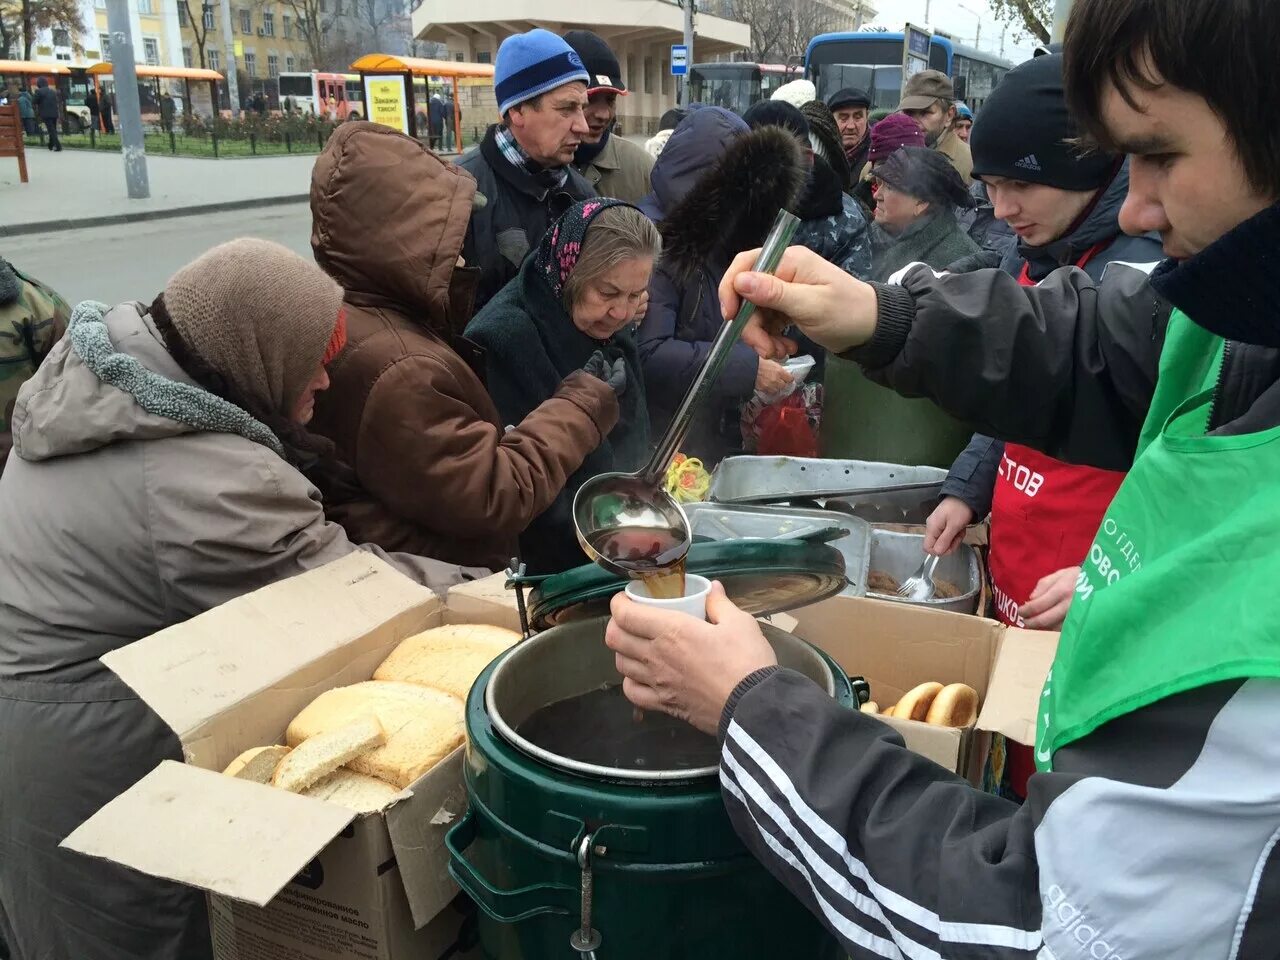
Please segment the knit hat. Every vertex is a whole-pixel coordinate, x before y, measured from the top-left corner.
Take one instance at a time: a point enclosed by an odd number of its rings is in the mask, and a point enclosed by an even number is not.
[[[626,96],[628,91],[622,79],[618,59],[605,40],[593,32],[586,30],[575,30],[565,33],[564,39],[581,59],[589,75],[588,83],[588,94],[600,91],[612,92]]]
[[[342,288],[314,264],[275,242],[245,237],[218,245],[175,273],[164,287],[164,303],[175,329],[186,347],[225,378],[238,394],[263,409],[288,415],[323,361],[340,350],[346,335],[341,315],[343,298]]]
[[[827,99],[826,104],[832,112],[848,107],[861,107],[870,108],[871,104],[870,96],[861,88],[841,88]]]
[[[969,136],[974,177],[995,176],[1075,191],[1097,190],[1110,181],[1121,159],[1117,155],[1096,151],[1084,153],[1069,143],[1078,136],[1078,129],[1068,111],[1063,82],[1063,57],[1059,53],[1032,58],[1008,73],[986,100]]]
[[[547,30],[539,28],[522,34],[515,34],[505,39],[499,48],[494,67],[494,87],[500,115],[505,115],[508,110],[567,83],[578,81],[589,83],[590,77],[581,58],[565,40]]]
[[[871,130],[871,144],[868,154],[868,161],[875,162],[883,159],[901,147],[926,147],[925,132],[915,120],[903,113],[893,113],[874,125]]]
[[[831,111],[822,101],[815,100],[804,105],[801,110],[809,128],[811,145],[815,153],[823,158],[833,169],[842,183],[847,182],[850,175],[849,165],[844,150],[840,133]]]
[[[939,207],[957,206],[967,209],[973,207],[975,202],[953,164],[943,153],[921,146],[898,148],[875,167],[875,176],[885,184],[920,201]]]
[[[971,123],[974,119],[974,115],[971,109],[962,101],[958,101],[956,104],[957,110],[957,118],[962,119],[969,120]]]
[[[781,86],[773,93],[770,99],[776,101],[784,101],[798,108],[804,104],[815,99],[817,95],[815,86],[811,81],[804,79],[797,79]]]
[[[644,147],[647,153],[656,160],[660,155],[674,131],[674,127],[669,129],[660,129],[656,135],[646,140]]]
[[[758,101],[748,108],[742,115],[743,120],[753,129],[765,126],[774,126],[781,127],[791,132],[807,146],[809,142],[809,129],[807,121],[799,109],[788,102],[779,100]]]

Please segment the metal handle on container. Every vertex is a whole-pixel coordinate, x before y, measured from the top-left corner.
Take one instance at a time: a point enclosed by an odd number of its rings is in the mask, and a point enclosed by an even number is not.
[[[446,833],[446,844],[450,855],[449,874],[489,917],[501,923],[514,923],[544,914],[568,915],[581,904],[580,890],[566,885],[548,883],[531,885],[511,890],[501,890],[482,877],[464,853],[476,838],[476,817],[473,809],[468,809],[456,824]]]
[[[665,474],[697,411],[702,407],[747,323],[755,310],[755,305],[744,299],[738,312],[732,321],[722,325],[710,348],[707,358],[685,394],[657,448],[640,476],[644,482],[656,485]],[[753,267],[754,272],[771,273],[777,268],[801,221],[784,209],[780,210]]]

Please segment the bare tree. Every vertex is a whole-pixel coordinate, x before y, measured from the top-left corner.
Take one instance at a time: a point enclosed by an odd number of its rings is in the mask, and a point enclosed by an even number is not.
[[[748,51],[748,59],[758,62],[786,63],[789,58],[803,55],[810,39],[817,34],[853,28],[855,19],[852,8],[838,0],[732,0],[731,15],[751,28],[751,46]]]
[[[306,42],[311,63],[313,69],[322,70],[327,68],[333,38],[329,36],[336,17],[331,0],[283,0],[284,4],[294,13],[295,27]]]
[[[30,60],[39,31],[60,29],[68,32],[73,49],[81,52],[84,29],[79,0],[0,0],[0,53],[18,48],[21,52],[21,59]]]
[[[410,28],[402,0],[352,0],[354,14],[373,50],[380,52],[400,53],[405,45]]]
[[[178,0],[179,7],[183,10],[193,36],[198,53],[198,67],[207,68],[206,49],[210,29],[205,18],[206,10],[212,10],[212,6],[207,2],[197,4],[197,10],[194,14],[191,0]]]
[[[997,18],[1016,27],[1024,28],[1043,43],[1047,43],[1051,40],[1052,10],[1050,0],[990,0],[991,7]]]

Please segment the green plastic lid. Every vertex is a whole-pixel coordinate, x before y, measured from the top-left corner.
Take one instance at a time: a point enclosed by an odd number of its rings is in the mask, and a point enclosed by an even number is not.
[[[722,582],[730,599],[752,615],[763,616],[812,604],[841,592],[847,584],[844,557],[838,549],[825,544],[774,540],[766,541],[730,541],[692,544],[688,557],[686,572]],[[596,564],[588,564],[542,580],[531,592],[529,602],[530,625],[537,631],[572,621],[607,615],[610,598],[626,587],[627,580],[614,576]]]

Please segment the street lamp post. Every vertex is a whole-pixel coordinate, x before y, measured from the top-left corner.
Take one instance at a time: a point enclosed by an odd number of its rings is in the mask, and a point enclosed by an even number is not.
[[[127,0],[107,0],[108,30],[111,36],[111,57],[114,77],[117,114],[120,130],[122,154],[125,168],[127,194],[130,199],[144,199],[150,196],[135,60],[128,4]]]
[[[218,0],[220,8],[220,17],[223,34],[226,66],[226,78],[230,109],[232,118],[238,117],[240,104],[238,88],[237,65],[235,53],[235,43],[233,35],[230,0]],[[216,117],[218,108],[215,103],[214,108]]]

